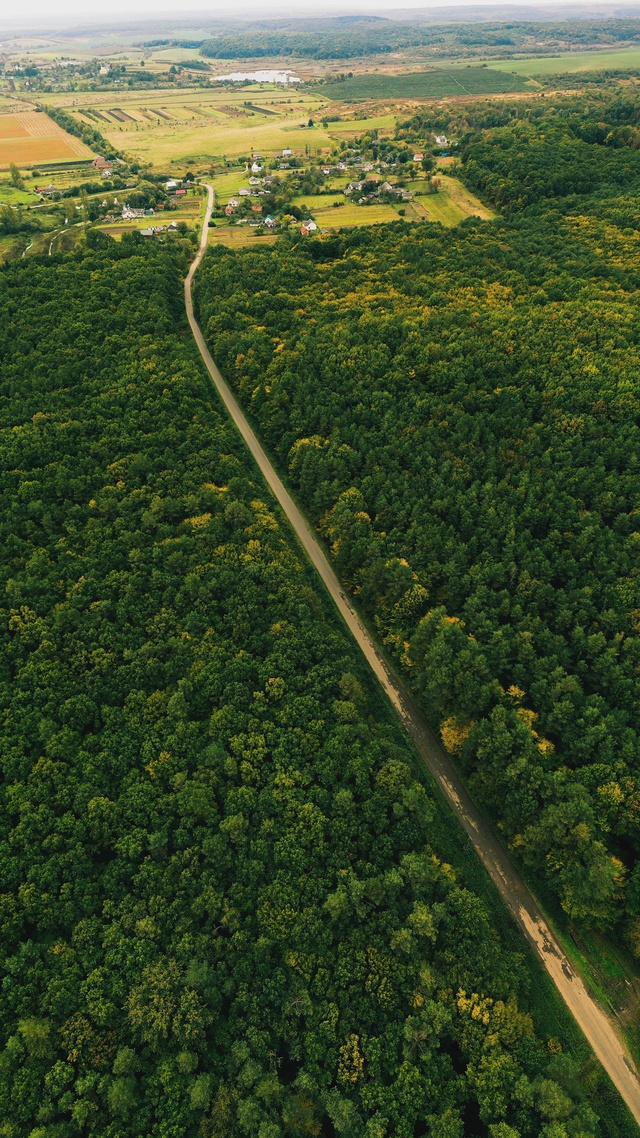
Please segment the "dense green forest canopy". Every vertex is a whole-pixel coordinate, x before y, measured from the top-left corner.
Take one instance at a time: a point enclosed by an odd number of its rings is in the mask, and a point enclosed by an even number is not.
[[[636,194],[640,165],[635,143],[638,102],[619,100],[581,114],[551,107],[540,122],[518,121],[466,139],[464,175],[470,185],[511,210],[509,217],[487,224],[471,218],[456,230],[398,224],[304,242],[282,241],[272,249],[239,253],[220,249],[210,252],[198,286],[198,305],[213,350],[329,544],[339,570],[442,731],[442,737],[514,850],[549,884],[572,919],[622,927],[632,947],[640,953],[640,639],[639,382],[640,220]]]
[[[358,15],[321,18],[254,20],[229,20],[212,22],[208,38],[170,38],[149,40],[145,46],[196,46],[209,58],[232,59],[284,56],[320,59],[344,59],[387,54],[415,49],[428,58],[467,57],[509,57],[512,53],[538,55],[560,50],[635,45],[640,38],[640,20],[635,18],[583,20],[535,20],[485,21],[436,23],[424,12],[406,20],[395,20],[372,15]]]
[[[21,261],[0,272],[0,338],[2,765],[0,829],[0,1133],[3,1138],[275,1138],[312,1136],[552,1138],[632,1133],[610,1119],[600,1128],[582,1089],[605,1109],[608,1091],[593,1065],[582,1071],[568,1052],[537,1034],[528,1009],[526,964],[496,933],[488,910],[439,851],[432,803],[415,777],[403,735],[377,701],[352,647],[327,611],[233,431],[218,412],[183,323],[180,249],[90,237],[90,246],[74,256]]]

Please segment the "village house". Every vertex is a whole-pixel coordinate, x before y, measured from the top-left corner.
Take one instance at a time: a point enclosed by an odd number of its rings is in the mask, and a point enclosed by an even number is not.
[[[237,208],[240,204],[240,200],[239,199],[235,197],[231,197],[229,200],[228,205],[233,209]]]
[[[251,168],[252,173],[255,175],[259,174],[264,168],[257,162],[253,162]]]
[[[262,184],[262,180],[257,177],[253,176],[249,178],[249,184],[253,186],[261,185]]]
[[[106,160],[103,156],[99,155],[93,159],[92,165],[96,169],[101,169],[105,167],[110,164]]]
[[[173,191],[177,189],[181,183],[176,180],[170,180],[166,182],[166,187],[165,187],[167,191]]]
[[[184,189],[177,189],[175,192],[175,196],[176,198],[184,196],[186,196],[188,190]]]
[[[277,222],[272,216],[267,216],[264,220],[264,225],[269,228],[274,228],[277,226]]]
[[[327,176],[331,174],[333,170],[333,166],[324,166],[322,167],[321,167],[323,175]]]
[[[249,188],[247,187],[241,187],[239,190],[239,194],[242,198],[243,197],[249,196],[251,192]]]
[[[314,232],[317,230],[317,224],[311,219],[310,219],[302,223],[301,230],[301,234],[304,236]]]
[[[234,213],[234,207],[229,202],[225,208],[225,213],[228,217],[233,215]]]
[[[263,208],[261,204],[255,204],[250,208],[252,208],[252,212],[257,213],[262,213]]]
[[[132,220],[144,217],[145,215],[145,210],[141,209],[131,208],[124,205],[121,216],[123,220]]]
[[[424,159],[424,154],[420,152],[418,152],[413,155],[413,161],[416,162],[420,162]]]
[[[446,135],[436,135],[435,140],[437,145],[444,146],[448,145],[448,141]]]
[[[290,148],[286,148],[282,150],[282,157],[287,158],[292,156],[292,151]]]

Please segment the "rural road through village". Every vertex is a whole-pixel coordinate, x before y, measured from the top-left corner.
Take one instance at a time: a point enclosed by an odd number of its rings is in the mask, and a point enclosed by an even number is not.
[[[307,522],[283,484],[213,360],[194,315],[191,288],[192,280],[206,250],[209,220],[213,206],[213,187],[208,186],[208,200],[200,245],[185,282],[185,303],[190,326],[201,356],[218,393],[272,492],[287,517],[307,555],[315,567],[340,614],[396,711],[419,753],[471,841],[478,855],[509,909],[541,960],[563,999],[636,1121],[640,1124],[640,1081],[631,1057],[611,1018],[591,996],[569,962],[540,908],[508,856],[468,794],[452,762],[399,680],[384,659],[346,594]]]

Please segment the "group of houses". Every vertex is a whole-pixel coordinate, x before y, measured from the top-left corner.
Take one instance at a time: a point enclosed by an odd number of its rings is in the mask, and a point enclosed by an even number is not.
[[[240,218],[234,223],[238,226],[248,225],[250,228],[263,227],[272,230],[276,228],[278,224],[277,220],[270,216],[258,219]]]
[[[232,196],[229,200],[225,208],[225,213],[228,217],[233,216],[237,209],[242,204],[242,200],[249,197],[254,198],[258,198],[264,195],[270,191],[279,180],[276,178],[267,176],[263,178],[252,175],[248,180],[250,186],[241,186],[238,191],[238,196]],[[258,213],[262,213],[262,206],[255,203],[252,207],[252,211]]]
[[[384,197],[395,199],[399,201],[411,201],[413,197],[412,193],[404,188],[385,181],[379,184],[374,180],[351,181],[343,191],[346,197],[350,197],[358,204],[364,204],[368,202],[379,200]]]
[[[110,162],[102,156],[98,155],[93,160],[92,165],[95,170],[100,172],[102,177],[106,179],[111,177],[113,173],[113,162]]]
[[[152,208],[145,209],[143,208],[135,208],[124,205],[122,209],[121,216],[123,220],[133,220],[145,217],[146,216],[152,216],[156,211]]]
[[[145,228],[140,231],[142,237],[147,239],[152,238],[164,232],[173,232],[177,230],[177,222],[173,221],[165,226],[153,226]]]

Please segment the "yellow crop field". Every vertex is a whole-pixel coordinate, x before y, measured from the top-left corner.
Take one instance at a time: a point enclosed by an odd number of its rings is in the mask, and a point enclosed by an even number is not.
[[[92,153],[88,147],[78,139],[68,134],[44,113],[34,111],[11,114],[0,114],[0,168],[7,169],[12,162],[21,167],[34,165],[40,162],[50,162],[92,157]]]

